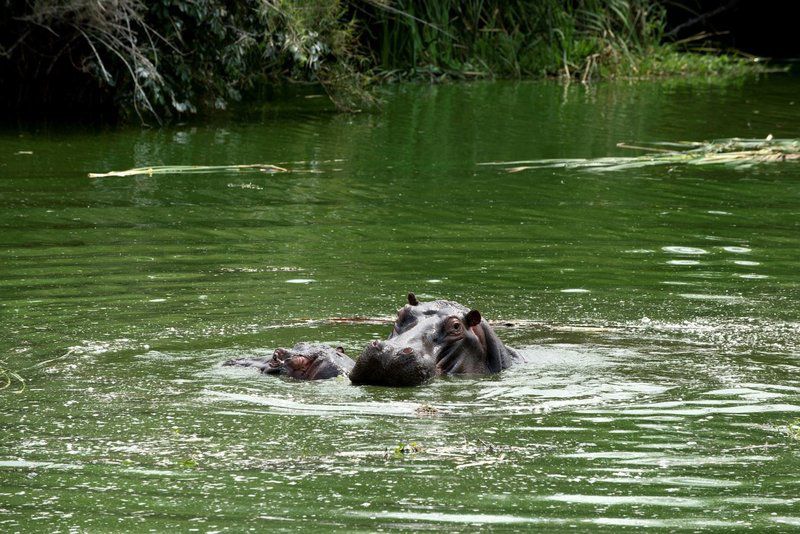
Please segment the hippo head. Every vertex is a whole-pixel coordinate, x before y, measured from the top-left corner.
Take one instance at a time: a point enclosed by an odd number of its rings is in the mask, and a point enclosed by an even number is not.
[[[283,375],[302,380],[312,380],[325,379],[348,374],[354,364],[351,358],[346,356],[342,347],[333,348],[322,345],[317,345],[305,343],[299,343],[291,349],[279,348],[274,351],[273,356],[262,369],[263,373]]]
[[[408,304],[399,310],[391,335],[386,341],[374,341],[366,347],[350,375],[353,385],[367,384],[397,386],[412,386],[422,384],[436,375],[496,373],[510,366],[517,355],[502,343],[477,310],[471,310],[453,301],[439,300],[421,304],[412,292],[408,297]]]

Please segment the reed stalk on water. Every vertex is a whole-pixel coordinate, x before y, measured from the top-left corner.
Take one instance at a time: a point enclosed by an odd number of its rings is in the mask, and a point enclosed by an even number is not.
[[[274,165],[268,164],[242,164],[240,165],[220,165],[214,166],[192,165],[168,165],[134,168],[122,171],[114,171],[103,173],[88,173],[89,178],[120,177],[125,177],[143,175],[151,176],[155,175],[180,174],[224,173],[250,171],[269,173],[285,173],[290,171],[288,169]]]
[[[634,145],[620,142],[617,146],[621,148],[648,151],[648,154],[630,157],[611,157],[589,158],[524,160],[501,162],[485,162],[478,165],[493,166],[505,166],[505,171],[513,173],[542,168],[563,168],[584,169],[595,172],[604,172],[663,165],[722,165],[738,168],[745,168],[759,164],[800,161],[800,139],[774,139],[770,136],[766,139],[743,139],[739,138],[723,139],[710,142],[669,142],[641,143]]]

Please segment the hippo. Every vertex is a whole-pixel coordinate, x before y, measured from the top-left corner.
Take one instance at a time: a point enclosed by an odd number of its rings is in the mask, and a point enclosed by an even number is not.
[[[325,345],[300,342],[291,349],[279,348],[274,351],[272,358],[242,358],[229,360],[222,364],[228,366],[241,366],[258,368],[262,373],[287,376],[293,378],[303,380],[315,380],[326,379],[348,374],[353,369],[354,363],[352,359],[346,355],[342,347],[333,348]]]
[[[513,349],[505,346],[479,312],[452,301],[442,300],[420,303],[413,293],[408,293],[408,304],[399,310],[391,335],[384,341],[373,341],[364,350],[349,375],[351,382],[355,385],[416,386],[431,380],[434,376],[469,374],[490,374],[497,373],[524,359]]]

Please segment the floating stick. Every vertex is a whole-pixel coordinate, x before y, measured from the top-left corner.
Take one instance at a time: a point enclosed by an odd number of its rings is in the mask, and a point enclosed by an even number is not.
[[[268,164],[248,164],[244,165],[230,165],[208,166],[185,165],[169,166],[156,166],[136,168],[120,171],[115,171],[104,173],[89,173],[88,177],[92,178],[115,177],[123,177],[144,175],[151,176],[161,174],[176,174],[199,173],[251,171],[257,171],[271,173],[282,173],[289,172],[288,169],[274,165]]]

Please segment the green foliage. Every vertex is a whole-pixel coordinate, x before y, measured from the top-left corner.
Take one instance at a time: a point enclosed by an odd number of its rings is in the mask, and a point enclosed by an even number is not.
[[[681,53],[675,46],[663,43],[666,21],[666,11],[662,3],[652,0],[465,0],[398,0],[390,4],[375,0],[367,2],[369,9],[363,9],[367,30],[362,38],[372,52],[372,59],[382,76],[393,79],[434,78],[555,76],[588,82],[593,79],[616,77],[646,77],[670,75],[728,75],[754,71],[754,65],[751,61],[727,55]]]
[[[638,58],[635,64],[635,68],[621,74],[629,76],[653,77],[681,75],[703,77],[732,76],[744,75],[761,69],[760,63],[751,58],[747,58],[733,55],[721,55],[679,51],[673,46],[664,45],[654,49]]]
[[[394,3],[403,15],[381,8],[381,4],[373,3],[371,27],[380,28],[380,33],[375,33],[372,42],[376,63],[384,70],[411,69],[420,72],[441,72],[508,77],[540,75],[588,76],[601,67],[611,73],[631,66],[641,56],[660,44],[665,24],[665,12],[659,3],[648,0],[581,0],[570,2],[559,0],[530,1],[526,0],[443,0],[435,2],[422,0],[399,0]]]
[[[142,0],[2,0],[6,6],[0,17],[0,97],[12,110],[20,105],[105,105],[148,120],[191,113],[204,109],[220,109],[263,86],[287,81],[319,83],[340,110],[357,110],[374,103],[367,88],[373,79],[556,76],[588,82],[594,78],[656,76],[672,74],[714,75],[744,71],[753,67],[744,60],[723,56],[687,54],[662,44],[666,18],[664,6],[656,0],[273,0],[155,0],[149,3]]]
[[[14,93],[14,86],[48,87],[46,94],[32,100],[58,99],[66,91],[78,99],[85,89],[102,95],[144,119],[195,112],[199,109],[223,108],[260,84],[285,80],[321,83],[341,109],[353,109],[370,103],[355,41],[354,25],[346,20],[341,0],[305,2],[298,0],[246,0],[238,2],[215,0],[116,0],[107,3],[88,0],[41,0],[29,3],[13,2],[0,18],[0,71],[7,83],[0,82],[0,93]],[[27,95],[22,92],[12,96],[23,101]],[[61,87],[51,89],[54,79]]]

